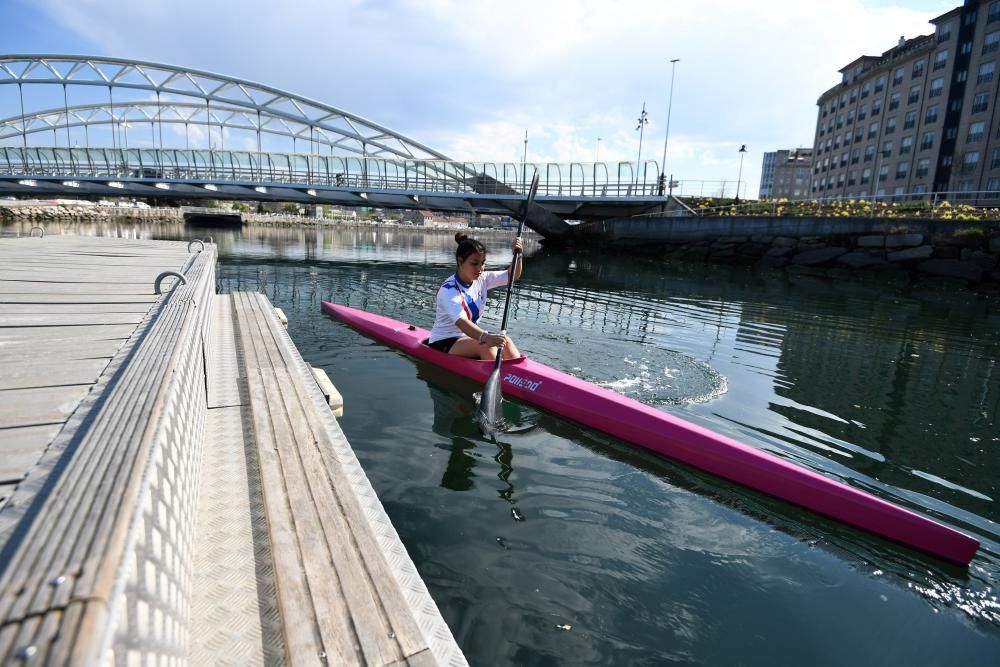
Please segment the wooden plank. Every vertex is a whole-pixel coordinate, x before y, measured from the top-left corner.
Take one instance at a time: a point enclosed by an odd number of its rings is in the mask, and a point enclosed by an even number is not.
[[[368,664],[381,664],[401,659],[403,654],[392,635],[390,626],[379,604],[374,582],[370,579],[361,562],[350,524],[345,519],[343,507],[336,496],[323,462],[313,443],[323,435],[310,429],[308,412],[313,406],[302,402],[296,387],[299,379],[287,369],[283,346],[269,326],[274,316],[264,295],[252,295],[254,337],[261,341],[277,380],[275,387],[268,395],[274,400],[280,400],[288,416],[293,436],[278,442],[291,503],[297,515],[305,507],[319,516],[319,525],[300,535],[300,540],[311,539],[313,535],[324,537],[353,622],[353,629]],[[337,637],[345,632],[335,627],[323,629],[323,637]],[[310,575],[310,588],[317,574],[323,578],[321,572]],[[301,493],[303,497],[295,498],[292,493]]]
[[[45,327],[58,327],[126,325],[130,324],[135,326],[144,318],[142,313],[73,313],[65,314],[55,313],[53,314],[0,314],[0,328]]]
[[[88,325],[62,329],[50,327],[34,327],[0,328],[0,350],[4,342],[9,342],[30,340],[40,343],[70,339],[108,340],[117,339],[121,340],[129,338],[136,328],[136,324],[120,324],[116,325]]]
[[[148,301],[142,302],[104,302],[96,301],[69,303],[7,303],[0,297],[0,318],[12,315],[46,315],[69,314],[96,314],[100,315],[115,314],[139,314],[139,321],[151,307],[152,302]]]
[[[75,385],[71,386],[7,390],[3,396],[4,400],[0,401],[0,428],[21,427],[65,422],[90,390],[90,385]]]
[[[66,360],[107,359],[113,357],[125,342],[125,338],[115,338],[106,340],[84,339],[67,339],[63,338],[44,341],[25,340],[15,341],[0,341],[0,364],[20,361],[26,358],[42,355],[49,364]]]
[[[62,293],[42,294],[22,294],[0,293],[0,303],[7,304],[25,304],[42,306],[49,305],[75,305],[98,304],[112,304],[117,303],[138,305],[143,303],[148,308],[161,297],[150,290],[150,294],[140,295],[101,293],[93,291],[89,293],[81,293],[71,296]]]
[[[66,359],[55,365],[40,366],[36,357],[3,362],[3,373],[0,377],[0,391],[18,389],[49,387],[68,385],[93,385],[107,366],[111,357],[95,359]]]
[[[313,607],[302,570],[302,556],[294,526],[293,512],[288,503],[271,415],[267,409],[267,395],[260,372],[256,349],[257,343],[252,339],[244,299],[237,294],[234,299],[251,405],[258,406],[252,412],[261,482],[273,558],[276,590],[287,652],[290,664],[312,664],[324,649],[317,630]],[[345,664],[347,655],[337,653],[337,647],[326,647],[330,664]]]

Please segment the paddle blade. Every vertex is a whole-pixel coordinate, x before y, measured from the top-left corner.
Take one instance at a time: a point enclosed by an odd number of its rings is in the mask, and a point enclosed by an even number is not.
[[[486,435],[492,435],[498,431],[502,414],[501,406],[502,398],[500,375],[500,368],[498,367],[493,370],[484,387],[479,405],[478,418],[482,432]]]

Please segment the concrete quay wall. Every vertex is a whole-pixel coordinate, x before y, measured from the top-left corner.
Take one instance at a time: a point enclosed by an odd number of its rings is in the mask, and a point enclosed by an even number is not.
[[[616,218],[581,226],[574,230],[572,240],[581,244],[597,244],[625,249],[649,249],[672,257],[708,261],[754,263],[798,273],[834,276],[848,272],[903,277],[925,275],[958,279],[967,283],[1000,283],[1000,224],[993,222],[963,222],[880,218],[748,217],[683,218],[663,216],[653,217]]]

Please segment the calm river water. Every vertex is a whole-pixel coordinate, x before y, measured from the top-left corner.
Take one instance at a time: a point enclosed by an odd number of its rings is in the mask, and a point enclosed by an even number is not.
[[[220,247],[219,291],[260,290],[289,316],[289,333],[308,362],[327,371],[345,398],[344,429],[405,545],[472,665],[710,664],[715,665],[1000,665],[1000,297],[953,289],[922,290],[873,283],[837,282],[704,264],[681,264],[594,253],[549,251],[528,240],[524,280],[515,295],[510,332],[528,355],[961,528],[984,542],[970,569],[953,567],[517,404],[504,406],[515,429],[494,443],[479,434],[473,386],[407,359],[320,314],[320,300],[331,300],[430,327],[436,285],[454,269],[452,233],[389,228],[245,228],[239,232],[211,231]],[[133,235],[143,238],[192,238],[206,233],[175,226],[63,225],[66,233]],[[508,262],[510,234],[483,234],[494,266]],[[503,294],[496,294],[487,310],[491,328],[499,328]]]

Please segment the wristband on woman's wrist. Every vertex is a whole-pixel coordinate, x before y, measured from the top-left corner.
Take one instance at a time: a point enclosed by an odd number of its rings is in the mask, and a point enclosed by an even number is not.
[[[486,340],[490,333],[489,331],[484,331],[480,334],[479,339],[479,343],[482,344],[486,344]]]

